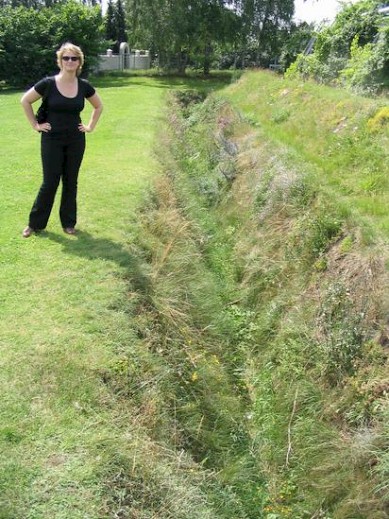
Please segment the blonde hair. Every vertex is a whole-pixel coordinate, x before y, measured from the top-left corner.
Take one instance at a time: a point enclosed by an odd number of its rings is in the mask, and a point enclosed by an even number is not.
[[[72,53],[79,58],[79,64],[76,72],[77,76],[81,74],[83,63],[84,65],[84,55],[80,47],[77,46],[69,42],[65,42],[59,49],[56,53],[57,57],[57,64],[61,71],[62,69],[62,58],[65,52],[68,51]]]

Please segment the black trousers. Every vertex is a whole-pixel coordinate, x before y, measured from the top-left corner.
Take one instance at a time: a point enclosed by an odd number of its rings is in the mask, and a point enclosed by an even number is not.
[[[85,134],[77,130],[70,132],[42,132],[41,139],[41,153],[43,172],[43,181],[33,205],[29,218],[29,226],[37,231],[45,228],[49,219],[59,184],[62,178],[62,193],[60,207],[60,220],[63,228],[75,226],[77,221],[77,193],[78,175],[85,149]]]

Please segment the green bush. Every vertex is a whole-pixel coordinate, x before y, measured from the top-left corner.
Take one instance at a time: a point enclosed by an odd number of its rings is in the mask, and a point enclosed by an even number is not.
[[[289,68],[287,72],[287,77],[302,77],[306,79],[311,78],[320,83],[333,84],[341,84],[355,91],[361,92],[374,93],[388,82],[389,70],[389,26],[377,10],[380,4],[377,0],[364,0],[355,4],[345,6],[336,18],[334,23],[318,33],[313,54],[309,55],[299,55],[296,60]]]
[[[54,73],[57,69],[55,52],[63,42],[70,41],[81,47],[86,57],[84,67],[85,75],[96,63],[101,37],[101,27],[102,21],[100,8],[96,7],[90,8],[74,2],[59,4],[51,8],[44,8],[37,10],[21,7],[17,8],[5,7],[0,10],[0,80],[11,86],[22,87],[30,86],[43,76]]]
[[[369,91],[373,93],[378,91],[382,86],[385,79],[385,69],[388,68],[389,58],[389,26],[380,32],[377,44],[369,43],[364,46],[359,45],[359,35],[355,36],[351,45],[350,50],[351,55],[346,67],[340,72],[340,80],[348,87],[358,92]]]

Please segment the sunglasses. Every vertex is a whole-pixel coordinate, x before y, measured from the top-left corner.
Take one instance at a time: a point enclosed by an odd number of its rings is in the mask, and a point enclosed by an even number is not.
[[[74,56],[64,56],[63,55],[62,60],[67,61],[71,61],[75,62],[79,60],[81,58]]]

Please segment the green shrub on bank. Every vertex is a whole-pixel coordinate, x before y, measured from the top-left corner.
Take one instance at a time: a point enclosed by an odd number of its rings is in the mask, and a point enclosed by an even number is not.
[[[367,94],[376,94],[388,86],[389,76],[389,25],[385,16],[378,13],[382,3],[377,0],[363,0],[356,3],[344,6],[336,18],[333,24],[319,31],[316,37],[313,53],[309,55],[300,54],[286,72],[286,76],[290,78],[295,77],[310,78],[320,83],[343,86],[357,92]]]

